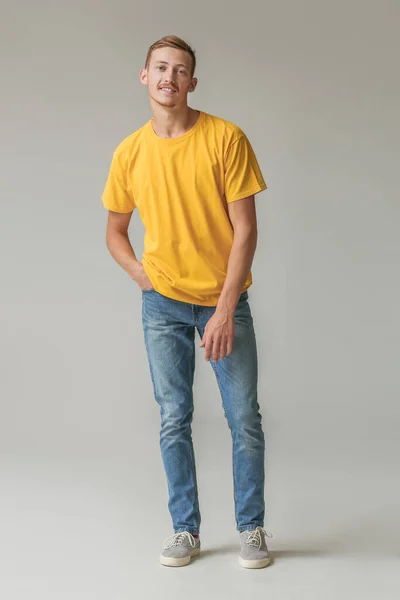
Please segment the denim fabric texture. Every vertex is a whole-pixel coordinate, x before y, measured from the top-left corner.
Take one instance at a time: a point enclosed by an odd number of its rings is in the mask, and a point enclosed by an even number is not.
[[[202,339],[206,324],[215,312],[216,307],[191,304],[169,298],[152,289],[142,292],[142,318],[144,337],[155,398],[160,408],[161,421],[160,440],[161,453],[168,484],[169,501],[168,505],[175,532],[199,533],[201,523],[191,425],[193,416],[193,384],[195,365],[195,334],[196,328]],[[265,507],[264,500],[264,467],[265,443],[257,395],[258,372],[256,339],[247,291],[241,294],[235,312],[235,334],[232,353],[222,361],[210,362],[217,379],[224,411],[232,436],[233,483],[236,525],[240,532],[264,526]]]

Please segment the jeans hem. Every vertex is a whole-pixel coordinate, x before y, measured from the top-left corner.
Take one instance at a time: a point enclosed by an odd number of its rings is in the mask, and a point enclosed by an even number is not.
[[[241,526],[237,527],[237,531],[240,533],[244,531],[249,531],[254,530],[258,527],[264,527],[264,523],[260,522],[262,523],[256,523],[248,525]]]
[[[199,529],[194,528],[190,527],[184,528],[186,527],[182,527],[175,530],[175,533],[185,532],[186,531],[192,534],[193,535],[199,535]]]

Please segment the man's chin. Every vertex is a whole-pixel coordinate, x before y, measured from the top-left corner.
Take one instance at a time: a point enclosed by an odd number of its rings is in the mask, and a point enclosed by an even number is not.
[[[167,108],[174,108],[178,106],[179,105],[174,98],[162,99],[153,97],[152,95],[151,99],[158,105]]]
[[[162,100],[158,102],[161,106],[170,107],[172,108],[173,107],[177,106],[177,103],[173,101],[164,101]]]

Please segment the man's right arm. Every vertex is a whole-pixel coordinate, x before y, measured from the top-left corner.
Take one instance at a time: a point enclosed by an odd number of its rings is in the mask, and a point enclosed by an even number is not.
[[[117,262],[139,286],[143,290],[148,290],[153,288],[151,283],[144,270],[142,263],[137,259],[129,239],[128,232],[128,226],[133,212],[123,213],[114,212],[109,210],[106,232],[106,245],[112,256]]]

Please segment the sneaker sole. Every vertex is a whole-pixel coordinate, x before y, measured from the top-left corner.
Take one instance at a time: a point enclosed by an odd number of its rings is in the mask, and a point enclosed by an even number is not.
[[[239,564],[244,568],[252,569],[263,568],[269,565],[271,558],[272,557],[268,557],[264,559],[254,560],[248,560],[244,559],[241,557],[239,557]]]
[[[185,557],[179,558],[160,556],[160,561],[162,565],[176,567],[185,566],[189,564],[192,558],[197,556],[201,553],[199,548],[194,550],[191,554]]]

